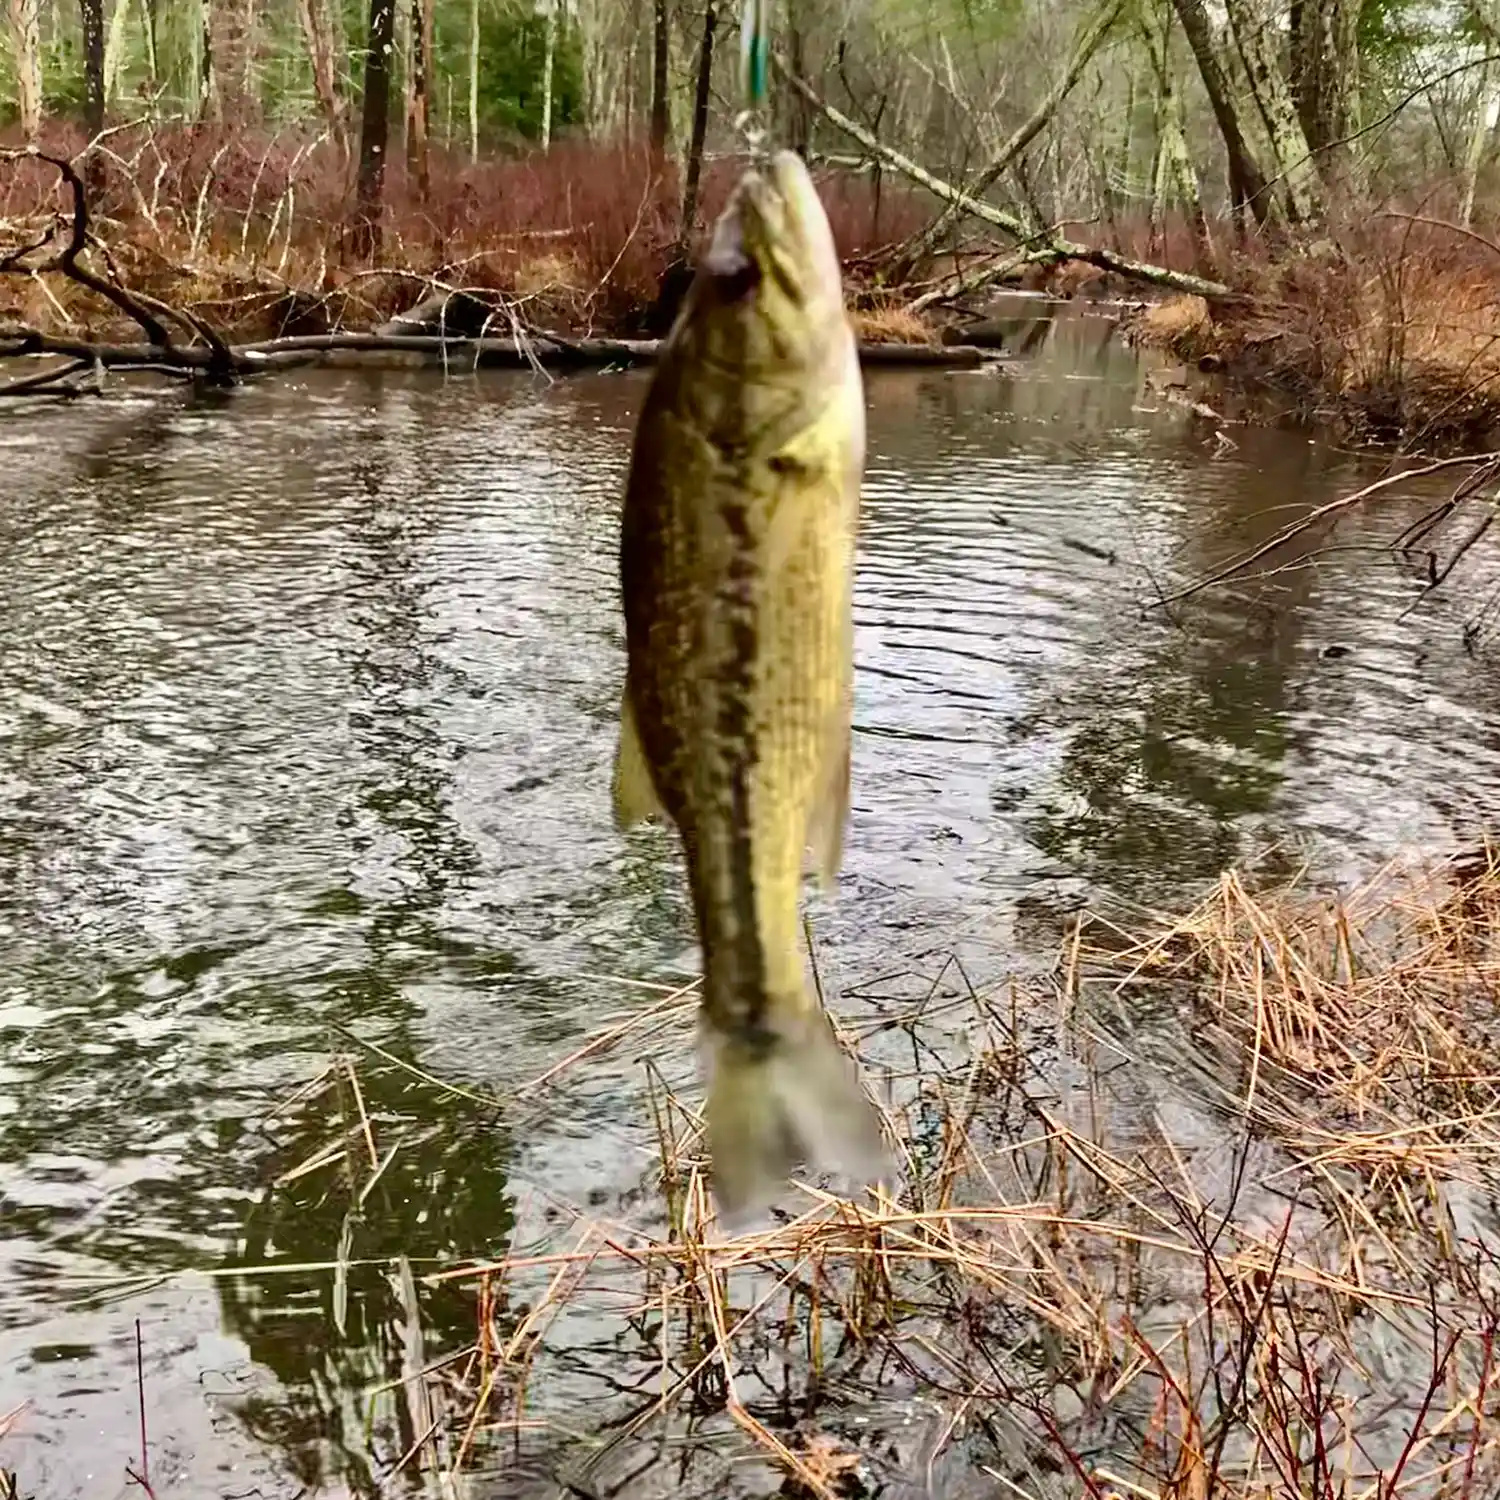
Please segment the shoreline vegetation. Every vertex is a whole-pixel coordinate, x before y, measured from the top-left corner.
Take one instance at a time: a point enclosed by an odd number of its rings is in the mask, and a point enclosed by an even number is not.
[[[941,124],[976,137],[939,169],[922,164],[942,135],[882,124],[890,86],[876,109],[849,73],[847,36],[821,67],[774,54],[781,136],[813,159],[844,263],[849,304],[869,362],[969,367],[1007,353],[986,331],[986,304],[1004,289],[1111,303],[1131,339],[1197,366],[1209,395],[1217,388],[1271,395],[1261,407],[1334,428],[1341,439],[1426,454],[1491,446],[1500,423],[1500,245],[1490,224],[1500,184],[1500,40],[1483,25],[1452,54],[1422,60],[1431,78],[1374,79],[1368,56],[1259,59],[1248,37],[1255,0],[1235,0],[1218,35],[1197,0],[1134,6],[1107,0],[1057,23],[1049,85],[1018,120],[972,96],[948,57]],[[579,129],[551,71],[541,143],[518,121],[484,147],[474,115],[469,150],[432,138],[429,78],[411,48],[427,0],[416,0],[399,66],[353,47],[342,94],[318,74],[304,107],[270,112],[243,88],[244,123],[227,124],[229,100],[199,89],[198,114],[127,108],[106,86],[130,62],[127,36],[112,61],[82,45],[82,106],[49,114],[25,89],[27,38],[16,32],[18,122],[0,146],[0,360],[47,358],[0,385],[0,396],[66,398],[99,391],[111,367],[226,382],[335,355],[567,368],[648,361],[681,298],[697,247],[747,158],[728,120],[724,5],[707,5],[698,27],[657,17],[655,47],[678,51],[675,76],[652,75],[650,131]],[[1114,86],[1109,60],[1139,56],[1155,74],[1147,127],[1131,119],[1118,161],[1096,141],[1065,172],[1060,147],[1080,90]],[[1215,149],[1184,129],[1195,111],[1223,137]],[[691,108],[686,140],[672,135],[674,89]],[[392,139],[392,90],[400,71],[407,96]],[[369,25],[398,24],[389,0],[375,0]],[[1121,188],[1141,159],[1148,141],[1149,183]],[[354,129],[353,104],[383,96]],[[394,340],[462,339],[452,348]]]
[[[1500,1488],[1500,1236],[1494,1217],[1500,1112],[1500,854],[1490,845],[1445,861],[1399,860],[1339,896],[1293,882],[1261,891],[1231,870],[1185,915],[1142,918],[1140,933],[1097,911],[1071,918],[1051,969],[976,987],[955,959],[892,973],[835,1000],[845,1043],[862,1057],[902,1165],[902,1188],[850,1202],[803,1183],[774,1227],[726,1241],[711,1220],[697,1110],[660,1071],[659,1060],[691,1030],[697,982],[659,985],[538,1077],[494,1102],[503,1129],[562,1107],[585,1060],[633,1068],[657,1136],[640,1192],[625,1196],[620,1217],[548,1197],[542,1217],[520,1215],[508,1257],[452,1263],[366,1261],[362,1208],[407,1134],[431,1133],[418,1096],[460,1089],[355,1038],[271,1118],[299,1142],[272,1194],[348,1194],[347,1233],[335,1263],[239,1265],[219,1275],[315,1288],[336,1321],[363,1276],[401,1285],[402,1375],[379,1389],[411,1437],[399,1467],[448,1493],[542,1493],[576,1496],[1019,1496],[1026,1500],[1482,1500]],[[450,1348],[423,1331],[427,1298],[468,1299],[473,1342]]]
[[[0,360],[48,357],[0,384],[0,395],[70,397],[99,391],[103,370],[118,368],[232,381],[333,356],[408,355],[412,362],[577,368],[649,362],[684,286],[678,167],[641,144],[571,143],[537,154],[445,164],[442,199],[394,173],[379,254],[353,246],[337,147],[300,131],[241,138],[208,126],[118,126],[90,145],[77,131],[57,130],[44,146],[0,148]],[[985,243],[899,265],[943,209],[922,184],[833,166],[818,172],[845,263],[848,304],[868,363],[968,368],[1008,355],[984,317],[992,296],[1009,290],[1106,306],[1131,340],[1197,366],[1210,404],[1219,388],[1274,397],[1264,408],[1334,428],[1343,439],[1426,453],[1490,446],[1500,423],[1500,242],[1435,216],[1387,210],[1340,235],[1284,246],[1244,242],[1221,283],[1172,268],[1187,227],[1169,222],[1151,231],[1162,265],[1129,254],[1127,226],[1115,226],[1123,250],[1066,244],[1016,250]],[[744,159],[730,154],[702,164],[696,233],[715,215]]]

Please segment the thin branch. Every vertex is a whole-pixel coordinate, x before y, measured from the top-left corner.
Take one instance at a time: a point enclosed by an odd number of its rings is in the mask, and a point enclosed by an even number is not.
[[[1397,219],[1444,229],[1472,240],[1500,256],[1500,244],[1493,240],[1467,227],[1439,218],[1389,210],[1381,212],[1377,217]]]
[[[1445,582],[1465,556],[1489,531],[1496,519],[1493,512],[1483,518],[1458,547],[1444,567],[1433,575],[1418,597],[1398,616],[1398,623],[1422,605]]]
[[[91,369],[91,361],[79,358],[28,376],[20,377],[0,385],[0,398],[47,392],[53,394],[78,394],[74,388],[63,386],[59,389],[60,383],[79,373]]]
[[[49,154],[33,147],[22,150],[0,149],[0,159],[12,161],[31,159],[42,161],[53,167],[67,184],[72,194],[71,230],[69,242],[48,269],[56,269],[107,300],[139,325],[151,343],[164,350],[172,349],[172,341],[165,327],[140,300],[123,288],[99,276],[80,263],[79,258],[87,247],[89,236],[89,222],[85,184],[69,159]]]
[[[1236,300],[1243,296],[1222,283],[1127,258],[1112,251],[1042,234],[1013,214],[969,194],[933,174],[908,157],[878,140],[872,133],[822,98],[807,82],[793,72],[780,54],[772,53],[772,62],[779,76],[827,120],[903,175],[963,212],[987,222],[1019,241],[1038,240],[1038,248],[1055,253],[1056,258],[1082,261],[1121,276],[1215,300]]]
[[[999,148],[989,165],[966,190],[968,196],[976,199],[993,185],[1048,125],[1094,57],[1123,10],[1123,0],[1111,0],[1081,27],[1064,71],[1031,114]],[[958,205],[950,203],[913,241],[905,257],[908,262],[918,260],[931,249],[962,213]]]
[[[1287,524],[1268,540],[1199,580],[1143,607],[1150,609],[1163,608],[1237,576],[1258,561],[1315,526],[1324,519],[1350,509],[1374,495],[1410,480],[1454,467],[1491,464],[1497,456],[1486,454],[1477,455],[1469,454],[1442,459],[1383,478],[1347,496],[1328,502],[1300,520]]]
[[[1500,54],[1489,54],[1476,58],[1472,58],[1420,84],[1399,99],[1383,114],[1343,137],[1322,144],[1312,149],[1264,184],[1263,192],[1284,180],[1294,171],[1321,155],[1351,144],[1389,123],[1419,97],[1452,78],[1471,70],[1500,62]]]

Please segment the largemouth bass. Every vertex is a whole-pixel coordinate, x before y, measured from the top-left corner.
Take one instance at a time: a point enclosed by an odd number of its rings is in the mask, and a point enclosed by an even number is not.
[[[800,941],[800,884],[810,846],[826,888],[841,864],[848,795],[852,684],[852,572],[865,440],[863,385],[831,230],[814,185],[798,155],[785,151],[745,174],[719,220],[656,369],[637,423],[624,507],[620,556],[628,661],[614,780],[616,819],[623,828],[664,812],[681,834],[703,959],[700,1024],[709,1075],[706,1126],[716,1200],[726,1223],[742,1223],[769,1204],[799,1162],[871,1182],[886,1166],[877,1118],[807,981]]]

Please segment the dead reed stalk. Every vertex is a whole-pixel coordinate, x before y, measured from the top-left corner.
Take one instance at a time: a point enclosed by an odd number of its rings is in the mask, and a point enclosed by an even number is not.
[[[1488,850],[1465,864],[1390,867],[1337,901],[1293,886],[1265,893],[1232,872],[1190,913],[1136,938],[1097,918],[1078,927],[1049,980],[973,988],[954,964],[862,1028],[861,1050],[890,1062],[910,1039],[913,1066],[892,1077],[887,1113],[907,1167],[903,1185],[850,1201],[811,1181],[798,1184],[796,1212],[758,1233],[726,1240],[713,1219],[696,1105],[648,1063],[646,1095],[657,1141],[645,1216],[564,1212],[542,1241],[446,1265],[410,1263],[411,1309],[440,1294],[470,1297],[476,1333],[468,1348],[431,1350],[410,1334],[391,1388],[407,1392],[407,1465],[450,1476],[542,1462],[577,1495],[766,1493],[767,1484],[825,1500],[921,1479],[943,1494],[977,1473],[1030,1500],[1077,1494],[1189,1500],[1478,1500],[1500,1486],[1494,1361],[1500,1322],[1500,1234],[1484,1201],[1497,1188],[1495,1026],[1500,1007],[1500,865]],[[293,1109],[336,1108],[334,1136],[281,1174],[283,1184],[338,1170],[356,1210],[420,1116],[387,1121],[369,1103],[369,1086],[397,1064],[340,1058]],[[611,1024],[516,1094],[507,1112],[518,1124],[578,1067],[657,1028],[691,1024],[692,986],[662,986],[653,1003]],[[1162,1064],[1132,1018],[1145,990],[1177,1001],[1178,1044]],[[408,1073],[405,1089],[443,1088],[431,1075]],[[331,1270],[348,1287],[348,1243]]]

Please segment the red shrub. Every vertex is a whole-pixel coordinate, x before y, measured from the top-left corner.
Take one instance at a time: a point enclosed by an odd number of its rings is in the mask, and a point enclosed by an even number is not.
[[[426,277],[525,297],[530,312],[587,326],[629,328],[653,301],[678,236],[681,187],[676,163],[655,166],[643,143],[566,141],[544,152],[471,160],[456,151],[433,148],[425,202],[396,152],[387,171],[380,268],[354,258],[344,228],[350,220],[353,167],[333,141],[313,125],[260,132],[203,124],[191,126],[132,126],[112,133],[103,144],[103,190],[91,206],[94,226],[131,277],[163,296],[185,295],[214,318],[252,319],[285,297],[319,299],[333,322],[382,317],[413,300],[412,277]],[[930,208],[901,182],[824,169],[818,179],[838,246],[845,258],[858,258],[910,234],[928,219]],[[46,214],[64,203],[52,168],[20,161],[0,175],[0,216],[15,220]],[[745,162],[727,154],[707,160],[700,191],[698,237],[721,209]],[[72,155],[86,144],[77,126],[54,121],[43,145],[55,154]]]

